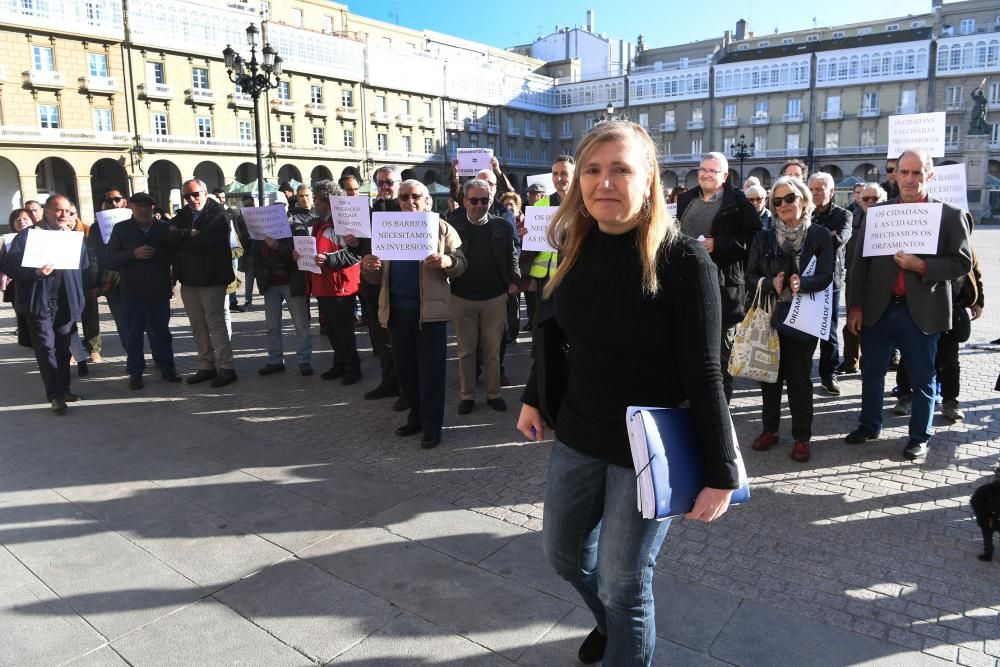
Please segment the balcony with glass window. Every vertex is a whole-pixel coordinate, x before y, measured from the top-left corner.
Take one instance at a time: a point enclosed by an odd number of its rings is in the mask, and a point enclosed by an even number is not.
[[[962,145],[957,139],[947,138],[945,144],[945,153],[951,153],[958,152],[962,150]]]
[[[877,107],[862,107],[858,109],[857,116],[859,118],[876,118],[880,116],[880,108],[876,106]]]
[[[111,94],[119,92],[119,85],[116,78],[107,76],[87,76],[79,78],[79,82],[82,89],[92,93],[101,93]]]
[[[1000,98],[992,100],[988,100],[988,111],[1000,111]]]
[[[529,128],[527,126],[524,130],[524,137],[529,138],[533,138],[537,137],[537,131],[533,128]]]
[[[687,121],[686,126],[687,130],[703,130],[705,127],[705,123],[703,119],[695,119]]]
[[[454,118],[450,118],[445,120],[445,126],[446,130],[459,131],[465,129],[465,125],[463,121]]]
[[[10,0],[0,3],[0,23],[15,27],[15,32],[19,30],[22,34],[35,32],[39,30],[46,32],[64,33],[69,32],[79,36],[94,36],[117,41],[123,40],[124,34],[122,4],[121,0],[32,0]]]
[[[753,126],[765,126],[770,124],[770,119],[769,114],[765,113],[756,113],[750,120],[750,124]]]
[[[114,146],[127,146],[131,143],[132,137],[128,132],[102,132],[90,130],[12,126],[0,126],[0,142],[20,142],[87,145]]]
[[[802,112],[794,112],[792,113],[787,113],[783,114],[782,119],[782,123],[799,123],[803,122],[804,117]]]
[[[168,100],[173,98],[174,94],[172,86],[167,84],[155,83],[140,83],[137,87],[139,95],[147,99]]]
[[[720,118],[719,123],[719,128],[730,128],[739,126],[739,118],[734,116],[732,117],[726,117]]]
[[[29,70],[23,72],[23,83],[33,88],[39,88],[60,89],[64,87],[65,81],[63,74],[61,72],[53,70]]]
[[[507,136],[521,136],[521,128],[514,126],[508,126],[507,131]]]
[[[500,134],[500,125],[493,123],[487,123],[486,130],[487,134],[496,135]]]
[[[945,112],[961,112],[965,110],[965,105],[964,101],[960,100],[958,101],[945,102],[944,107]]]
[[[193,88],[185,91],[189,101],[193,104],[202,104],[211,105],[216,103],[218,98],[216,91],[209,88]]]
[[[399,114],[396,118],[396,124],[400,126],[407,127],[412,127],[416,126],[418,121],[416,116],[412,114]]]
[[[340,120],[358,120],[359,116],[358,108],[341,106],[336,108],[336,117]]]
[[[305,110],[308,115],[315,117],[327,117],[328,113],[328,110],[325,104],[316,102],[312,102],[305,105]]]
[[[539,137],[544,140],[548,140],[551,139],[551,133],[548,129],[543,129],[539,131]]]
[[[470,132],[474,132],[477,133],[483,131],[483,125],[480,121],[476,120],[465,120],[465,129]]]
[[[220,151],[240,151],[253,150],[255,145],[253,140],[230,140],[212,137],[188,136],[165,134],[144,134],[140,136],[140,140],[146,150],[155,150],[160,147],[166,150],[190,150],[199,151],[203,150]]]
[[[235,108],[253,108],[253,98],[248,94],[240,92],[236,92],[228,94],[227,98],[230,105]]]
[[[294,114],[297,109],[296,103],[290,99],[277,98],[271,100],[271,108],[275,113],[284,114]]]
[[[676,132],[676,121],[663,121],[659,126],[659,131],[664,132]]]
[[[844,115],[842,110],[838,109],[829,109],[821,112],[820,116],[821,120],[828,121],[838,121],[843,119]]]
[[[572,129],[567,129],[565,128],[560,131],[559,139],[564,140],[570,140],[574,138],[574,135]]]
[[[901,105],[896,108],[896,115],[910,114],[914,114],[919,113],[919,106],[915,104],[911,105]]]

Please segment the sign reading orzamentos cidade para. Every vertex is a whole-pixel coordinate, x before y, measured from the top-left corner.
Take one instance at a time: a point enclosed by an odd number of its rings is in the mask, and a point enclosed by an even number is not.
[[[877,256],[892,255],[900,251],[915,254],[936,254],[942,211],[942,203],[909,203],[870,207],[866,214],[863,256]]]

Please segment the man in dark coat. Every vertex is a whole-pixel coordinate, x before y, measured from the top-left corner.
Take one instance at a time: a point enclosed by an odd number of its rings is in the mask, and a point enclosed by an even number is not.
[[[677,217],[685,234],[701,241],[718,268],[722,310],[722,335],[720,356],[725,394],[728,401],[732,396],[732,377],[727,370],[734,341],[735,327],[742,319],[745,313],[744,266],[754,234],[762,228],[758,212],[741,191],[732,187],[728,180],[729,173],[727,157],[717,152],[705,154],[699,169],[699,186],[684,193],[678,199]]]
[[[196,178],[184,182],[181,191],[187,204],[170,222],[174,276],[181,284],[181,297],[192,328],[199,358],[199,371],[186,379],[190,385],[210,380],[213,387],[221,387],[236,381],[237,377],[233,364],[233,352],[225,318],[227,286],[234,281],[229,223],[219,203],[209,198],[205,184]]]
[[[60,415],[66,412],[66,403],[78,401],[81,397],[70,392],[70,341],[83,314],[85,301],[83,272],[89,267],[87,249],[81,237],[79,267],[72,269],[56,269],[50,264],[40,267],[23,267],[22,262],[28,236],[32,231],[32,227],[19,232],[3,257],[2,271],[15,280],[17,287],[14,307],[17,313],[24,316],[28,326],[40,373],[53,412]],[[55,193],[45,201],[42,221],[37,225],[38,229],[72,233],[75,223],[74,207],[68,198]]]

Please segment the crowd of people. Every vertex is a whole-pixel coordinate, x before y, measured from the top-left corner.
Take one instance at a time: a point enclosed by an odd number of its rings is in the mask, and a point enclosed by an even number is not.
[[[600,123],[581,140],[575,156],[559,155],[552,167],[553,193],[537,183],[518,194],[497,161],[462,184],[453,165],[451,204],[438,221],[436,250],[423,260],[390,260],[373,255],[371,239],[336,234],[330,196],[366,196],[358,172],[287,190],[289,238],[252,239],[220,189],[211,193],[198,178],[182,183],[183,208],[168,219],[148,193],[106,192],[101,208],[129,207],[132,217],[114,225],[108,238],[81,222],[72,200],[57,193],[11,213],[9,242],[0,261],[5,298],[15,304],[19,343],[33,347],[48,400],[58,415],[81,396],[70,391],[70,359],[76,355],[81,375],[101,354],[98,297],[105,298],[127,357],[128,387],[144,388],[146,338],[159,374],[165,382],[179,382],[170,333],[170,301],[178,289],[196,344],[198,368],[185,382],[223,387],[237,381],[230,314],[252,308],[255,295],[263,298],[268,345],[261,377],[285,371],[282,317],[286,307],[294,327],[297,371],[312,376],[312,313],[333,352],[332,363],[319,377],[351,386],[363,379],[355,328],[364,322],[379,366],[378,383],[364,399],[397,398],[392,409],[408,413],[394,433],[403,438],[420,434],[424,449],[439,445],[444,424],[448,323],[457,341],[459,388],[455,409],[460,416],[474,411],[481,375],[486,406],[504,412],[505,354],[521,330],[521,294],[525,295],[527,330],[537,332],[517,426],[532,441],[555,429],[545,500],[545,550],[556,571],[574,585],[595,615],[596,627],[580,650],[580,660],[649,665],[653,649],[652,566],[670,523],[644,520],[635,510],[635,485],[624,418],[627,405],[691,406],[705,469],[706,486],[688,517],[709,522],[725,512],[737,480],[735,432],[729,427],[733,382],[729,369],[736,329],[746,315],[748,296],[759,292],[774,304],[772,324],[780,344],[777,382],[761,382],[761,431],[750,447],[761,452],[778,444],[782,389],[787,385],[794,461],[809,461],[813,416],[813,357],[819,347],[818,382],[828,395],[841,395],[838,376],[862,373],[860,420],[845,442],[857,445],[881,437],[885,372],[897,365],[897,413],[911,416],[903,458],[916,461],[926,456],[937,397],[948,420],[961,420],[958,349],[983,307],[983,287],[970,242],[973,222],[968,213],[944,203],[936,254],[867,256],[861,251],[868,211],[883,204],[933,202],[926,189],[934,164],[925,151],[909,150],[887,164],[889,182],[858,184],[848,207],[836,205],[834,178],[792,159],[769,188],[755,179],[733,185],[726,156],[708,152],[699,165],[697,187],[666,190],[660,180],[654,143],[637,124],[613,120]],[[434,204],[427,186],[390,165],[375,170],[371,212],[431,212]],[[31,228],[84,233],[78,268],[28,267],[21,264]],[[829,290],[834,306],[827,340],[783,324],[795,297]],[[553,252],[522,249],[526,206],[558,206],[547,235]],[[292,240],[297,236],[315,237],[315,256],[300,257]],[[840,299],[846,303],[847,322],[839,332]],[[240,273],[245,281],[244,304],[239,304]],[[317,272],[300,270],[302,261],[316,264]]]

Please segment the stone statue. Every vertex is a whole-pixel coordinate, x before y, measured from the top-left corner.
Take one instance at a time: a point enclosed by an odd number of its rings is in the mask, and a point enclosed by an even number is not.
[[[980,84],[973,91],[971,95],[974,103],[971,113],[970,124],[968,132],[969,135],[986,135],[990,134],[990,128],[986,121],[987,103],[987,99],[984,90],[986,79],[984,78]]]

